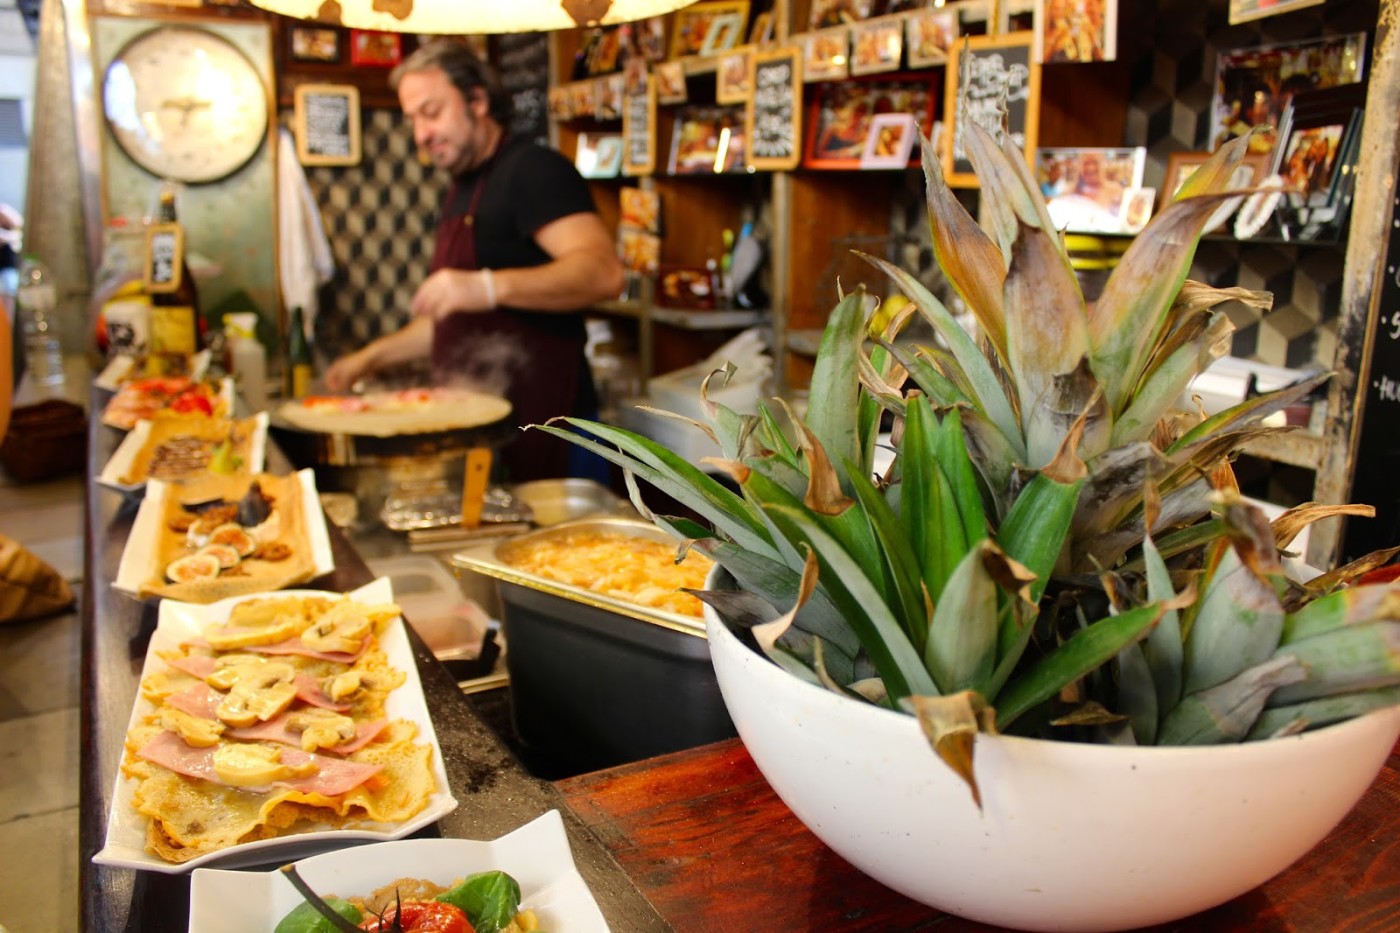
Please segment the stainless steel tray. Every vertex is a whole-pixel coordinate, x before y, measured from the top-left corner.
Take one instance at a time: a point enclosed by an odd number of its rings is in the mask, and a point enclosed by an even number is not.
[[[640,605],[522,571],[503,562],[498,555],[501,549],[515,542],[557,536],[575,530],[621,533],[649,539],[670,542],[675,540],[663,530],[642,520],[623,517],[599,517],[567,522],[521,536],[481,544],[454,554],[451,561],[454,566],[471,570],[505,582],[677,632],[705,638],[705,628],[703,620]]]

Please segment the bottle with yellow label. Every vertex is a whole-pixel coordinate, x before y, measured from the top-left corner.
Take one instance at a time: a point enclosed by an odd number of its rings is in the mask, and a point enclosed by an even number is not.
[[[182,374],[188,372],[191,359],[198,349],[198,327],[199,303],[197,291],[187,263],[184,232],[178,219],[173,188],[167,184],[161,189],[159,210],[155,230],[168,233],[166,237],[148,237],[147,267],[168,270],[168,276],[163,281],[146,283],[151,300],[148,369],[157,374]],[[153,248],[163,251],[158,257],[148,254]]]

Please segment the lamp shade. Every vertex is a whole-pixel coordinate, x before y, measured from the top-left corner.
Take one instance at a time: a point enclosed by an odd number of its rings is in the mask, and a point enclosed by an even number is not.
[[[555,30],[584,26],[618,24],[667,13],[688,5],[695,0],[251,0],[254,6],[296,19],[370,30],[439,34],[474,35]]]

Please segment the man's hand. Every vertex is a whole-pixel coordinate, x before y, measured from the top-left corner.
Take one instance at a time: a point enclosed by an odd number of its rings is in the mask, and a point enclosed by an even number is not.
[[[492,296],[485,282],[483,272],[452,269],[440,269],[432,274],[420,285],[411,302],[411,311],[416,316],[437,320],[456,312],[477,312],[489,310],[493,307]]]
[[[325,373],[324,380],[328,390],[335,393],[341,393],[349,391],[352,385],[370,371],[371,367],[366,353],[362,350],[341,357],[333,362]]]

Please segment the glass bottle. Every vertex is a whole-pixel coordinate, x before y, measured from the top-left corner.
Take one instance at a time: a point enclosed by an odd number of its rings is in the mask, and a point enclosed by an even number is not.
[[[58,336],[56,319],[57,291],[52,273],[35,257],[26,255],[22,261],[16,298],[22,326],[25,368],[34,384],[44,386],[61,385],[65,380],[61,343]]]
[[[152,290],[150,320],[150,367],[154,372],[164,374],[182,374],[187,372],[193,355],[198,349],[199,300],[197,290],[185,257],[188,251],[185,245],[184,231],[178,219],[174,188],[168,183],[161,188],[157,225],[177,227],[179,234],[175,240],[177,247],[170,261],[172,267],[178,268],[177,285],[173,290]]]
[[[289,398],[302,398],[309,394],[314,374],[311,352],[305,333],[303,311],[302,306],[295,306],[292,311],[288,335],[285,375],[286,382],[285,391]]]

